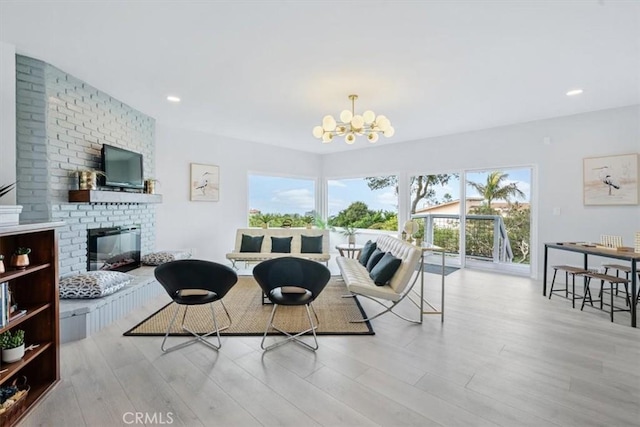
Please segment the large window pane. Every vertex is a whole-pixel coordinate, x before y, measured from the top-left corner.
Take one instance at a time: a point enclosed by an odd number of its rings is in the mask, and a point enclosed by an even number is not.
[[[460,214],[461,210],[460,187],[460,180],[458,172],[447,174],[428,174],[412,176],[410,180],[410,213],[413,218],[419,219],[419,232],[410,237],[423,240],[429,244],[434,244],[445,249],[447,256],[446,263],[452,265],[460,265]]]
[[[384,176],[380,177],[372,177],[328,180],[328,203],[329,225],[339,227],[354,227],[360,229],[371,229],[397,231],[398,227],[397,217],[398,207],[397,184],[397,176]]]
[[[267,222],[269,226],[279,227],[283,225],[290,225],[294,227],[302,227],[313,222],[316,213],[315,204],[315,180],[307,179],[249,174],[249,201],[248,224],[253,227],[264,226]]]

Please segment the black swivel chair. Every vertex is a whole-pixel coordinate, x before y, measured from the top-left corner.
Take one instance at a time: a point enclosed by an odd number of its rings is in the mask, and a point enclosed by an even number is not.
[[[326,286],[330,278],[330,271],[325,265],[307,259],[291,257],[282,257],[261,262],[253,268],[253,275],[267,297],[274,305],[263,336],[261,346],[262,350],[269,350],[291,341],[295,342],[313,351],[317,350],[318,346],[316,331],[318,324],[318,316],[313,308],[312,303]],[[276,311],[279,305],[298,306],[305,305],[310,328],[301,332],[294,334],[285,331],[277,327],[273,323]],[[265,339],[271,327],[275,330],[287,336],[287,338],[265,347]],[[299,339],[302,335],[309,332],[313,334],[315,347]],[[316,319],[316,325],[311,319],[310,307]]]
[[[209,261],[190,259],[169,262],[156,267],[155,272],[156,278],[176,304],[176,308],[161,345],[162,352],[167,352],[185,347],[196,342],[200,342],[217,351],[221,347],[220,332],[231,325],[231,319],[222,299],[235,284],[238,278],[234,270],[224,265]],[[213,322],[214,330],[205,334],[198,334],[185,327],[184,323],[189,306],[210,304]],[[185,305],[181,328],[194,336],[195,338],[169,348],[164,347],[180,308],[180,305]],[[222,328],[218,326],[213,305],[214,301],[220,301],[229,320],[229,325]],[[215,345],[205,339],[215,333],[219,343]]]

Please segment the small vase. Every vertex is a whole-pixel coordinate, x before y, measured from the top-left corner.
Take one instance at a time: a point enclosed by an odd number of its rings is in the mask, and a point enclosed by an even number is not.
[[[25,269],[29,264],[29,258],[27,254],[22,254],[20,255],[13,255],[11,259],[11,266],[17,269]]]
[[[352,246],[354,246],[356,242],[356,238],[355,235],[349,235],[348,238],[348,244]]]
[[[148,179],[144,181],[144,192],[147,194],[155,194],[155,185],[156,181],[152,179]]]
[[[6,363],[12,363],[21,360],[24,355],[25,351],[24,342],[21,346],[10,349],[2,349],[2,361]]]
[[[97,190],[97,173],[94,171],[79,171],[79,186],[80,190]]]
[[[2,260],[0,260],[0,273],[4,273],[5,271],[4,261]]]

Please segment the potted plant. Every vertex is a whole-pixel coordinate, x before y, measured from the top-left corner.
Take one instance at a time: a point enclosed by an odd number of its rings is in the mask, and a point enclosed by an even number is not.
[[[310,229],[312,228],[312,224],[314,220],[315,219],[311,216],[307,216],[309,215],[303,217],[303,222],[305,223],[305,227],[308,229]]]
[[[347,236],[349,245],[355,245],[356,241],[355,235],[357,234],[357,228],[354,227],[350,225],[346,225],[348,226],[344,226],[342,231],[340,232],[345,236]]]
[[[261,214],[257,216],[257,220],[261,222],[262,224],[262,228],[266,229],[269,227],[269,223],[272,219],[271,215],[267,214]]]
[[[2,362],[11,363],[21,360],[25,353],[24,339],[25,331],[19,329],[12,333],[11,330],[6,331],[0,335],[0,347],[2,350]]]
[[[25,269],[29,264],[29,259],[28,255],[29,255],[32,249],[25,247],[18,247],[14,252],[11,259],[11,266],[12,266],[18,269]]]

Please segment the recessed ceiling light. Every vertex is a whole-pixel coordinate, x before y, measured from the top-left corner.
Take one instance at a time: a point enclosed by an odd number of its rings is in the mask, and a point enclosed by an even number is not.
[[[177,103],[181,101],[181,99],[180,98],[176,96],[171,96],[171,95],[166,97],[168,101]]]
[[[581,89],[575,89],[567,92],[566,93],[567,96],[575,96],[583,93],[583,90]]]

